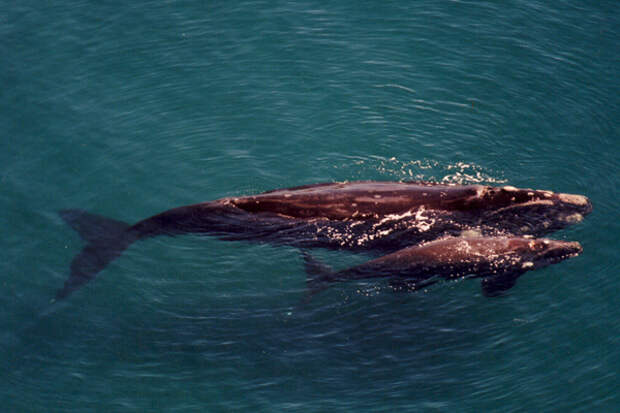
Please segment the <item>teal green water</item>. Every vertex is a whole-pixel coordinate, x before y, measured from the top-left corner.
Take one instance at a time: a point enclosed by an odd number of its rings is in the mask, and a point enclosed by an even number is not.
[[[617,1],[417,1],[265,1],[211,2],[165,1],[47,2],[1,2],[0,175],[1,271],[0,318],[0,404],[10,412],[159,411],[173,412],[242,411],[341,412],[620,411],[620,329],[620,217],[618,213],[620,154],[620,14]],[[582,256],[524,276],[506,298],[483,298],[476,280],[442,284],[424,293],[394,294],[373,283],[340,285],[303,304],[305,274],[299,252],[293,248],[194,237],[160,238],[133,245],[123,256],[46,318],[38,315],[68,275],[70,261],[83,244],[56,214],[62,208],[81,208],[131,223],[175,206],[301,184],[356,179],[400,180],[417,179],[466,183],[505,184],[581,194],[591,197],[595,211],[582,223],[552,236],[583,243]],[[349,253],[319,251],[316,256],[341,268],[366,259]]]

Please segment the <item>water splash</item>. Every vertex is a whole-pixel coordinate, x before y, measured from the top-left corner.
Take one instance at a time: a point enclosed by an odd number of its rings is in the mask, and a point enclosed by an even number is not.
[[[373,157],[365,159],[357,159],[345,164],[335,165],[334,168],[351,170],[352,179],[364,179],[369,175],[369,171],[380,174],[387,179],[401,181],[411,180],[453,184],[486,184],[491,185],[507,183],[501,172],[490,170],[471,162],[444,163],[430,159],[420,160],[402,161],[394,157],[389,158]]]

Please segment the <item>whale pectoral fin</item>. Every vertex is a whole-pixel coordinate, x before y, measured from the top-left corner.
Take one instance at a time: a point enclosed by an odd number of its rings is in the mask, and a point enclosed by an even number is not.
[[[313,257],[306,251],[302,249],[302,254],[304,261],[304,266],[307,274],[306,281],[307,288],[306,301],[312,296],[322,291],[327,288],[329,283],[331,274],[333,274],[333,270],[328,266],[320,262]]]
[[[483,294],[487,297],[492,297],[501,296],[505,294],[508,290],[515,286],[517,280],[525,271],[521,272],[512,272],[484,278],[481,282],[481,286]]]
[[[315,278],[324,276],[332,273],[333,271],[329,266],[321,262],[316,259],[306,251],[302,249],[302,254],[304,261],[304,265],[306,272],[310,278]]]

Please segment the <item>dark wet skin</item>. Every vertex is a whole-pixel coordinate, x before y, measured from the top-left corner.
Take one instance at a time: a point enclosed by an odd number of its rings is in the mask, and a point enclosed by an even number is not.
[[[276,213],[295,218],[322,218],[336,220],[378,218],[393,214],[400,214],[424,207],[428,209],[447,211],[496,211],[503,208],[537,202],[551,202],[555,205],[568,204],[559,199],[559,194],[554,194],[548,191],[539,191],[509,187],[497,188],[479,185],[450,185],[414,182],[367,182],[320,184],[272,191],[254,196],[224,199],[219,202],[229,202],[239,208],[252,213],[265,212]],[[568,209],[573,209],[585,215],[592,209],[587,198],[572,194],[573,199]]]
[[[165,234],[200,233],[215,234],[223,239],[263,241],[308,248],[320,247],[324,248],[392,252],[402,248],[450,235],[455,236],[472,229],[484,235],[506,234],[540,236],[582,220],[592,209],[588,198],[581,196],[507,187],[498,188],[478,185],[446,185],[429,183],[373,182],[360,182],[320,184],[276,190],[252,196],[228,198],[172,209],[138,223],[130,229],[138,239]]]
[[[509,187],[493,187],[478,185],[450,185],[415,182],[364,182],[327,183],[275,190],[252,196],[223,198],[218,200],[171,209],[131,225],[75,210],[62,211],[61,215],[88,243],[72,263],[71,274],[57,298],[62,298],[94,277],[135,241],[161,235],[176,235],[192,233],[213,235],[225,240],[250,240],[308,248],[319,247],[324,248],[375,251],[384,253],[394,252],[410,246],[448,236],[456,236],[473,230],[482,235],[500,235],[505,234],[539,236],[580,221],[592,210],[591,202],[584,196]]]
[[[446,279],[487,277],[485,294],[492,295],[508,285],[509,280],[514,281],[525,272],[541,268],[578,255],[583,251],[578,242],[569,242],[546,239],[537,239],[514,237],[449,237],[419,246],[413,246],[348,269],[332,273],[324,272],[315,282],[330,282],[372,278],[390,278],[394,281],[407,281],[400,286],[406,285],[409,290],[416,289],[416,285],[429,285],[428,280],[437,275]]]

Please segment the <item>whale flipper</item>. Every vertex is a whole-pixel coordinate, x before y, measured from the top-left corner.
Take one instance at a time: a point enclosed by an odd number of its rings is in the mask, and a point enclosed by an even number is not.
[[[306,280],[307,290],[306,299],[308,299],[312,296],[326,289],[327,289],[331,276],[334,272],[332,268],[325,264],[324,264],[313,257],[306,251],[302,251],[302,255],[304,259],[304,265],[307,276]]]
[[[495,297],[504,295],[507,291],[516,285],[517,280],[525,271],[521,271],[519,272],[513,272],[490,277],[485,278],[481,281],[481,285],[482,291],[484,296],[489,297]]]

